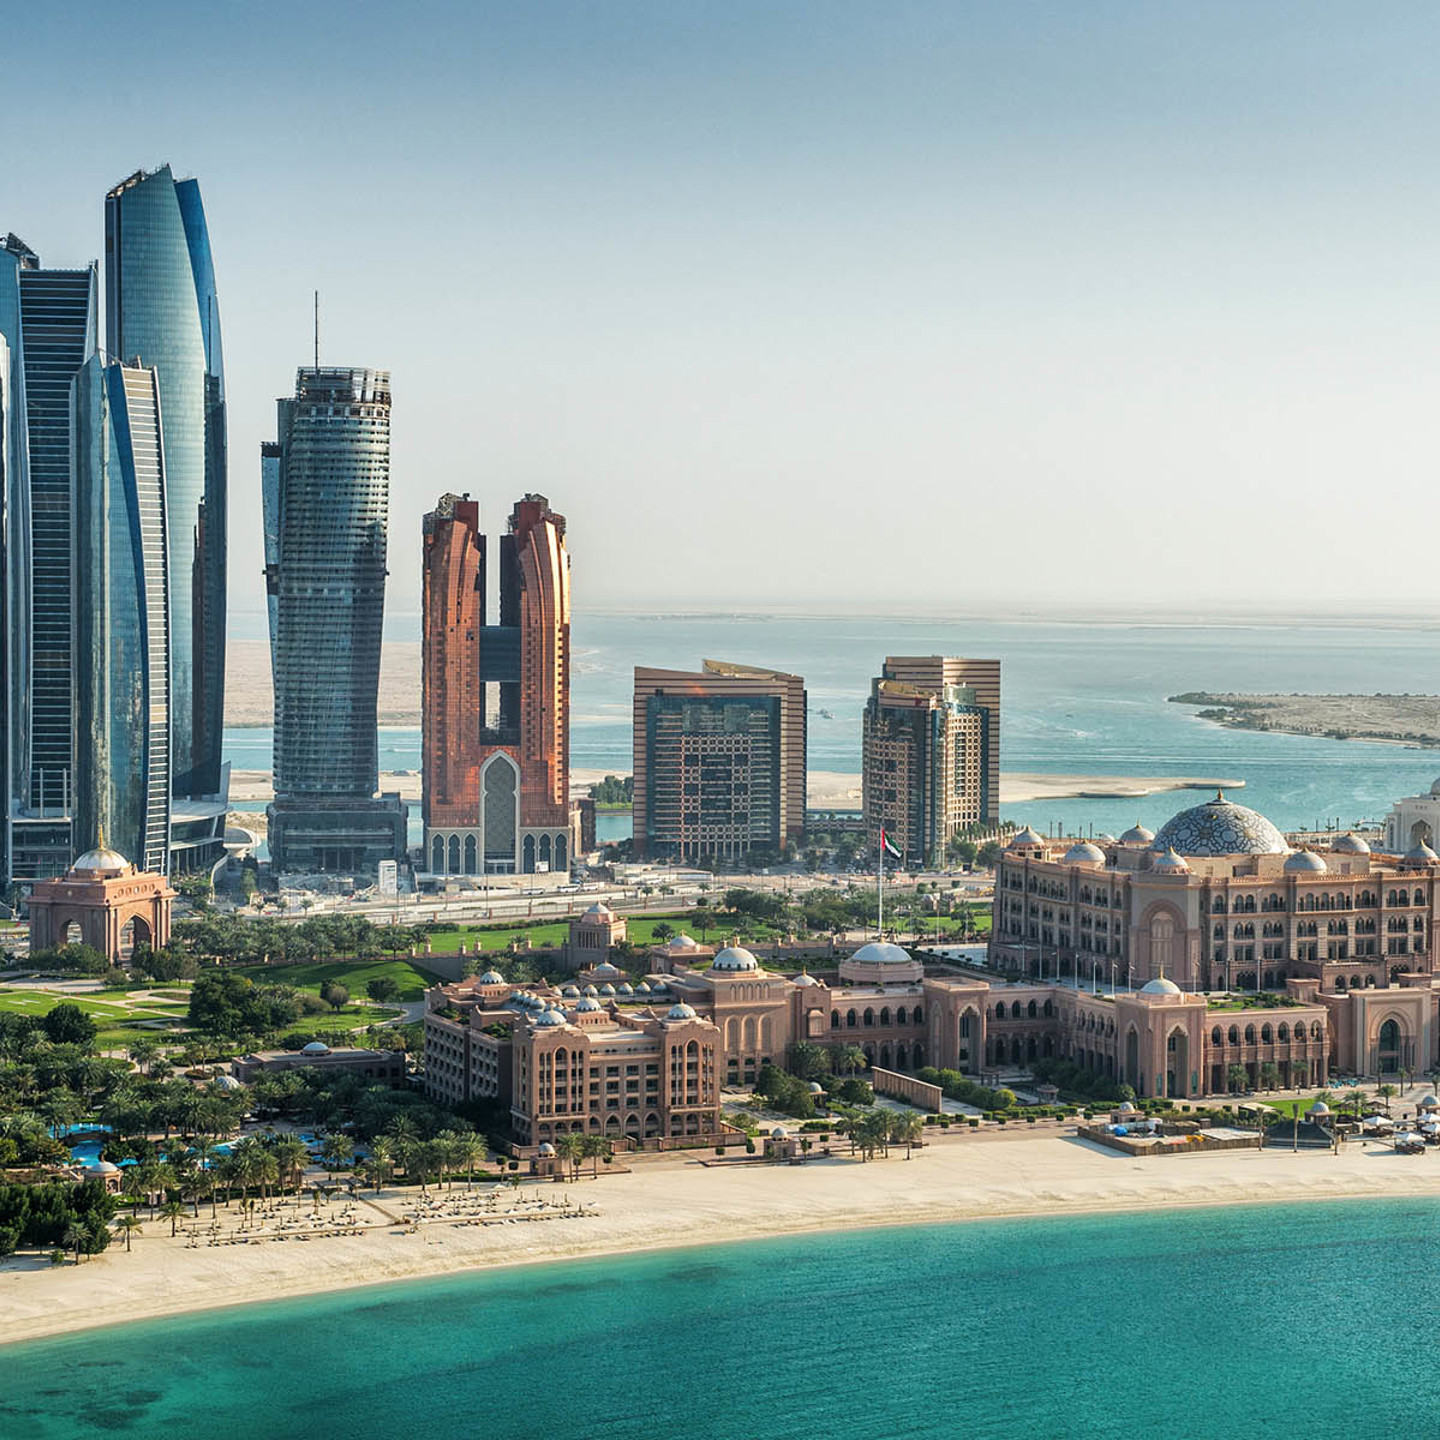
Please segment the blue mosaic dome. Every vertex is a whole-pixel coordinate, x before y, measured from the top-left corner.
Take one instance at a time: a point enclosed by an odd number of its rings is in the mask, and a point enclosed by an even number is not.
[[[1161,828],[1154,843],[1156,849],[1170,848],[1182,856],[1198,857],[1246,854],[1288,854],[1290,849],[1278,828],[1258,812],[1225,799],[1223,792],[1217,792],[1215,799],[1178,813]]]

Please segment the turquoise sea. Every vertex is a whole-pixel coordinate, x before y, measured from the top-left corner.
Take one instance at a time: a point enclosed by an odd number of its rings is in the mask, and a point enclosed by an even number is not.
[[[401,1283],[128,1326],[0,1349],[0,1435],[55,1440],[104,1435],[204,1435],[207,1440],[314,1440],[318,1436],[542,1437],[546,1440],[781,1440],[988,1437],[1201,1437],[1434,1435],[1440,1414],[1433,1320],[1440,1302],[1440,1203],[1408,1200],[1321,1203],[899,1228],[708,1247]]]
[[[1076,623],[745,614],[684,615],[580,614],[572,628],[572,765],[628,773],[631,767],[631,689],[635,665],[695,669],[705,657],[768,665],[804,675],[809,693],[809,764],[813,770],[859,772],[860,715],[871,681],[888,653],[952,653],[1003,659],[1002,769],[1008,771],[1095,775],[1210,775],[1245,780],[1242,799],[1288,830],[1336,820],[1346,825],[1382,818],[1395,798],[1427,789],[1440,772],[1440,750],[1230,731],[1196,718],[1193,708],[1167,704],[1167,696],[1192,690],[1433,693],[1440,689],[1440,624],[1282,620],[1178,624],[1137,614],[1133,620]],[[1006,817],[1068,833],[1123,830],[1139,820],[1153,828],[1194,798],[1164,794],[1137,801],[1069,800],[1006,806]],[[238,768],[269,768],[271,732],[251,729],[227,731],[227,754]],[[381,769],[419,768],[419,730],[381,733]]]

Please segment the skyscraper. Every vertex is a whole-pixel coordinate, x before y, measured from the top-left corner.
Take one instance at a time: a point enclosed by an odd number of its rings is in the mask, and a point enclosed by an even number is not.
[[[1000,661],[930,656],[886,658],[881,676],[875,680],[862,719],[862,782],[864,815],[871,850],[878,847],[881,828],[911,865],[940,864],[949,841],[968,825],[994,825],[998,819]]]
[[[77,373],[96,348],[97,268],[44,269],[37,254],[11,233],[0,240],[0,331],[9,355],[5,384],[4,487],[4,708],[5,794],[2,821],[8,837],[0,849],[5,878],[27,880],[62,874],[76,853],[72,845],[73,777],[72,554],[70,388]]]
[[[213,263],[198,182],[174,180],[168,165],[152,173],[137,172],[108,193],[105,206],[106,346],[112,358],[153,368],[158,373],[165,447],[171,625],[173,794],[196,800],[220,792],[225,639],[227,461],[223,363]]]
[[[405,806],[396,795],[378,798],[377,709],[385,582],[389,483],[390,376],[386,370],[325,368],[299,370],[294,398],[278,400],[278,441],[261,448],[265,514],[275,519],[265,530],[267,589],[271,603],[274,700],[274,802],[268,809],[271,859],[279,871],[375,872],[380,860],[402,858],[405,850]]]
[[[551,511],[547,498],[529,493],[514,505],[507,532],[499,541],[498,624],[487,624],[487,553],[477,502],[447,493],[424,519],[423,600],[423,806],[426,864],[436,874],[531,873],[569,868],[569,781],[568,758],[570,590],[565,518]]]
[[[82,369],[73,386],[75,595],[75,846],[84,851],[103,841],[145,871],[167,874],[170,860],[170,612],[164,452],[159,382],[156,370],[124,367],[95,356]]]
[[[807,749],[807,700],[803,677],[760,668],[707,660],[700,674],[636,668],[634,683],[633,740],[634,758],[634,848],[637,855],[685,860],[746,857],[755,851],[778,852],[804,833]]]

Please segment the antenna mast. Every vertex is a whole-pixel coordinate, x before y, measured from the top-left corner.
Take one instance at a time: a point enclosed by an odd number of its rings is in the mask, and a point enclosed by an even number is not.
[[[319,366],[319,299],[318,288],[314,292],[314,367],[318,372]]]

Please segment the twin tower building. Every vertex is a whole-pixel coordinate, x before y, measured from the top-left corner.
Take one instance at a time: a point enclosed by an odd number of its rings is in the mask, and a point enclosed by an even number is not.
[[[226,416],[219,313],[205,217],[197,181],[175,179],[168,168],[130,176],[104,198],[104,341],[101,347],[99,264],[52,270],[14,233],[0,237],[0,741],[0,881],[27,882],[63,874],[75,856],[103,840],[143,868],[163,874],[209,865],[223,853],[226,781],[221,762],[226,613]]]

